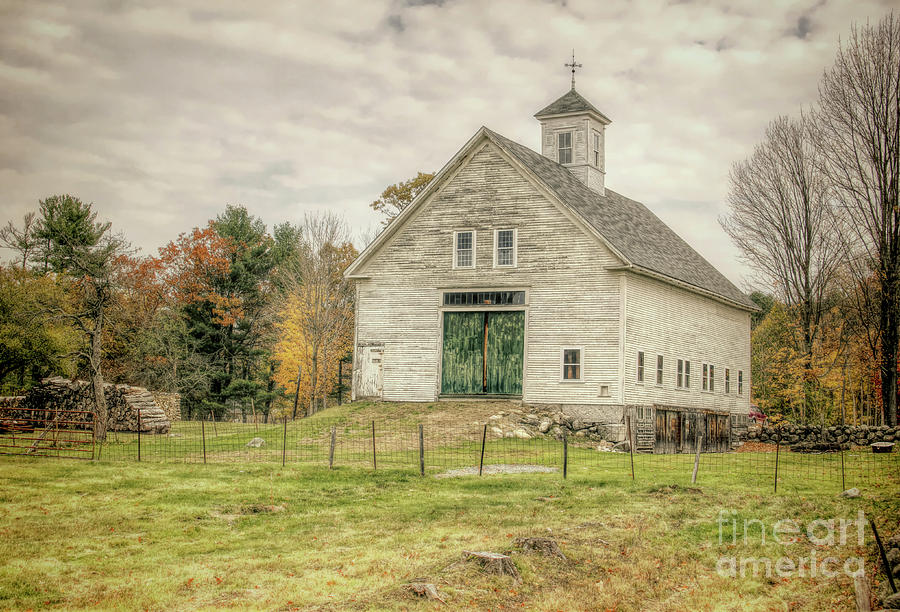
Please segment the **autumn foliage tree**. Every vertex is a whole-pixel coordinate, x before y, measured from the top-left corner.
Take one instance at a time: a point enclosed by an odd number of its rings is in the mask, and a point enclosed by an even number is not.
[[[387,225],[407,207],[411,204],[414,199],[424,190],[434,177],[433,173],[418,172],[417,176],[402,182],[388,186],[382,193],[379,198],[370,204],[371,208],[385,216],[382,224]]]
[[[265,340],[274,322],[267,305],[274,290],[273,277],[279,264],[292,254],[293,246],[284,243],[293,233],[276,229],[276,239],[268,234],[262,221],[250,215],[244,207],[230,206],[204,229],[197,228],[180,236],[160,251],[161,275],[171,307],[179,313],[181,320],[167,320],[168,328],[179,335],[180,356],[192,356],[190,371],[181,370],[182,380],[191,380],[191,386],[179,388],[184,392],[188,410],[199,415],[223,416],[229,408],[238,408],[245,414],[254,409],[256,401],[268,402],[268,353],[270,349]]]

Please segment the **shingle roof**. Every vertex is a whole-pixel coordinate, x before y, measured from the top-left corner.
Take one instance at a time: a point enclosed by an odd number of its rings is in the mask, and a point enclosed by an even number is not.
[[[598,114],[607,124],[612,121],[607,117],[584,98],[573,88],[571,90],[533,116],[537,118],[548,116],[589,111]]]
[[[644,205],[607,189],[604,196],[589,188],[564,166],[526,147],[485,128],[485,132],[499,145],[537,176],[562,202],[573,209],[631,263],[639,267],[707,291],[753,310],[758,309],[754,303]]]

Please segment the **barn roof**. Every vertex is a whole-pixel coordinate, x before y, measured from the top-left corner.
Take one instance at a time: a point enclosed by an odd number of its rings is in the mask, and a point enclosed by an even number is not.
[[[607,124],[611,123],[610,119],[597,109],[573,88],[571,90],[534,115],[536,118],[585,112],[591,112],[595,113]]]
[[[607,189],[604,196],[589,188],[565,167],[546,157],[487,128],[483,128],[486,134],[530,171],[563,203],[571,208],[598,232],[608,243],[634,266],[704,290],[752,310],[758,309],[750,299],[643,204]]]

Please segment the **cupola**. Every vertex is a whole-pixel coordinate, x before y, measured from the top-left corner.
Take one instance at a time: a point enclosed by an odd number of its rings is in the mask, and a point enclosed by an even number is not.
[[[602,194],[605,194],[605,127],[612,122],[574,89],[574,78],[572,89],[537,113],[535,117],[541,124],[541,139],[543,155],[565,166],[590,188]]]

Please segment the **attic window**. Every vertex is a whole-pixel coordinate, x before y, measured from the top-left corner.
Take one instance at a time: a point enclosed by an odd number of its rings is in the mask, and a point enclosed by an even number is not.
[[[454,232],[454,257],[453,268],[474,268],[474,256],[475,238],[474,231],[470,230],[463,230]]]
[[[495,258],[495,267],[516,267],[516,230],[512,229],[495,230],[495,243],[496,247]]]
[[[561,164],[572,164],[572,132],[562,132],[557,135],[558,139],[558,162]]]

